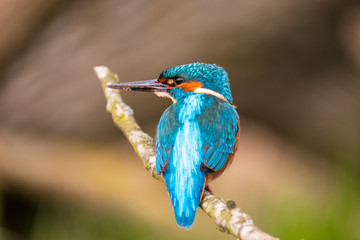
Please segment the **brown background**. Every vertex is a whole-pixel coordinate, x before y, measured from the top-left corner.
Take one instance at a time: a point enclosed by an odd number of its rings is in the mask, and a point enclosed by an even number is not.
[[[287,212],[284,223],[300,217],[304,223],[310,221],[286,210],[282,206],[304,204],[309,211],[308,205],[323,210],[319,215],[346,204],[342,201],[326,204],[321,201],[342,194],[342,176],[355,176],[343,185],[358,188],[360,131],[360,9],[357,1],[316,0],[312,1],[260,0],[226,1],[123,1],[107,0],[103,1],[8,0],[0,2],[0,188],[3,198],[3,231],[9,236],[38,239],[37,226],[43,203],[77,205],[85,204],[84,211],[95,208],[102,212],[108,210],[141,220],[150,229],[162,229],[164,224],[170,233],[181,238],[204,236],[204,229],[209,229],[206,238],[230,238],[216,231],[211,221],[199,211],[194,229],[188,232],[177,229],[164,186],[150,179],[121,133],[114,126],[105,110],[105,101],[100,86],[92,69],[94,65],[106,65],[119,75],[121,82],[156,78],[164,68],[196,61],[218,63],[229,72],[235,104],[241,117],[242,133],[239,153],[233,166],[212,188],[218,195],[233,199],[253,216],[258,224],[275,235],[282,236],[281,229],[286,227],[273,221],[278,212]],[[123,93],[124,100],[135,110],[135,116],[146,132],[154,137],[157,122],[162,112],[171,103],[152,94]],[[30,213],[11,220],[15,210],[25,206]],[[300,237],[313,236],[299,230],[296,235],[282,235]],[[360,218],[356,212],[348,221]]]

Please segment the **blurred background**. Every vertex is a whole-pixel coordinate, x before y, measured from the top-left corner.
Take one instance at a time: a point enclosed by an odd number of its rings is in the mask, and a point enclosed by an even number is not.
[[[267,0],[216,1],[194,0],[175,1],[157,0],[152,1],[82,0],[1,0],[0,5],[0,236],[5,239],[233,239],[217,230],[213,221],[200,210],[190,232],[176,226],[170,201],[163,184],[152,179],[122,134],[114,125],[105,108],[105,100],[99,83],[93,71],[94,65],[106,65],[119,75],[120,81],[130,81],[156,78],[165,68],[197,61],[215,63],[224,67],[230,76],[234,102],[241,117],[241,137],[239,151],[231,168],[211,186],[215,194],[226,199],[231,199],[252,216],[256,224],[265,231],[282,239],[359,239],[360,207],[360,6],[356,0],[321,0],[307,1]],[[160,115],[171,102],[149,93],[125,93],[122,98],[134,109],[136,118],[145,131],[153,137]]]

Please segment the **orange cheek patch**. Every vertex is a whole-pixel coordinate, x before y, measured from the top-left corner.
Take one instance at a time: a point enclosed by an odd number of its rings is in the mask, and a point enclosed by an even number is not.
[[[162,78],[158,79],[158,82],[168,85],[169,88],[171,89],[175,88],[175,84],[173,79],[169,78]]]
[[[166,83],[168,79],[163,78],[159,78],[161,79],[158,79],[158,82],[166,84]]]
[[[183,90],[186,92],[194,92],[197,88],[201,88],[203,85],[203,83],[198,81],[192,81],[190,82],[186,82],[179,85],[182,89]]]

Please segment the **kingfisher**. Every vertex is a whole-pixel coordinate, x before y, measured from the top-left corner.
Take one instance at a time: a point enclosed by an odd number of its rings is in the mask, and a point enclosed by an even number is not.
[[[180,227],[189,229],[193,224],[196,212],[206,186],[209,190],[208,183],[222,174],[225,169],[231,164],[238,144],[240,128],[239,116],[233,104],[228,75],[226,71],[218,65],[197,62],[174,67],[164,70],[157,79],[124,83],[118,83],[107,87],[129,91],[138,91],[153,92],[159,96],[169,98],[174,102],[164,112],[161,117],[157,128],[156,149],[156,172],[164,178],[173,207],[176,221]]]

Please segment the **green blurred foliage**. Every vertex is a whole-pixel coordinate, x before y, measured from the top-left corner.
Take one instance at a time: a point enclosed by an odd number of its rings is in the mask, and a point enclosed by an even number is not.
[[[360,197],[358,169],[355,152],[339,151],[333,156],[337,165],[334,169],[334,178],[328,186],[330,189],[322,196],[313,198],[305,197],[295,202],[283,202],[282,198],[270,203],[270,207],[266,209],[266,215],[272,217],[267,219],[259,217],[256,222],[266,231],[282,239],[339,239],[356,240],[360,234],[360,230],[357,225],[360,221]],[[138,219],[133,218],[127,214],[114,214],[102,211],[94,211],[83,207],[54,202],[44,202],[40,204],[31,235],[31,240],[59,239],[105,239],[109,240],[116,239],[181,239],[177,232],[173,232],[168,229],[157,230]],[[189,239],[194,238],[194,235],[189,234]]]
[[[81,208],[77,208],[70,205],[63,205],[59,206],[51,204],[45,203],[41,205],[32,233],[31,239],[36,240],[42,240],[51,239],[55,240],[70,239],[142,239],[157,239],[158,237],[156,233],[155,233],[144,224],[143,224],[138,220],[125,218],[120,216],[111,216],[111,214],[96,213],[91,211],[87,211]]]
[[[329,190],[320,199],[316,199],[312,202],[299,200],[290,204],[285,203],[277,205],[272,209],[274,217],[271,222],[264,222],[265,225],[281,239],[340,239],[355,240],[359,239],[360,231],[358,224],[360,221],[360,203],[359,170],[356,152],[339,149],[333,156],[336,165],[334,168],[334,179],[329,185]]]

